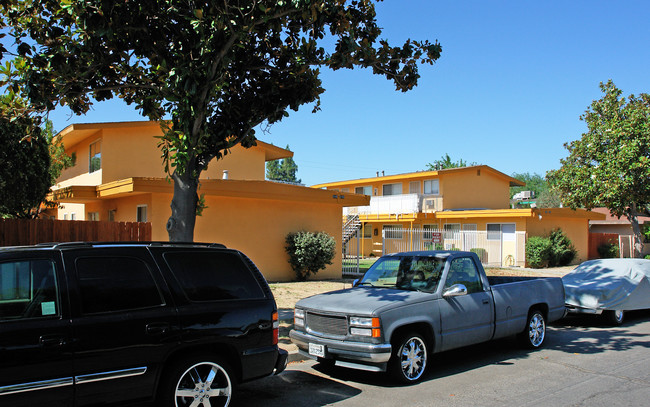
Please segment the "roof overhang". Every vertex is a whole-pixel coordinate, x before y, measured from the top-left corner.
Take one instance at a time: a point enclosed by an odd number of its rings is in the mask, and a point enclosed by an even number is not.
[[[199,192],[208,196],[301,202],[309,202],[338,205],[344,207],[369,205],[370,197],[365,195],[342,193],[268,181],[242,180],[201,180]],[[60,202],[82,203],[104,199],[113,199],[135,194],[152,193],[173,194],[173,183],[163,178],[130,178],[95,186],[72,186],[58,189],[50,193],[50,199]]]
[[[451,174],[479,170],[485,170],[500,178],[506,179],[511,187],[520,186],[525,186],[525,183],[486,165],[479,165],[475,166],[445,169],[436,171],[423,171],[385,176],[342,181],[318,184],[311,187],[314,188],[333,188],[348,187],[352,185],[357,185],[365,183],[386,182],[385,183],[409,180],[426,179],[443,176],[446,174]]]
[[[436,218],[441,219],[487,218],[520,218],[539,217],[572,218],[577,219],[600,220],[604,219],[606,215],[581,209],[574,210],[567,208],[524,208],[522,209],[489,209],[471,210],[443,211],[435,212]]]

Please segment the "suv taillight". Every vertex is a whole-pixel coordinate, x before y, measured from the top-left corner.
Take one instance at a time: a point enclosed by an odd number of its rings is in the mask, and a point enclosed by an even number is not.
[[[273,326],[273,345],[277,345],[279,341],[279,323],[278,312],[276,311],[277,312],[273,312],[272,316]]]

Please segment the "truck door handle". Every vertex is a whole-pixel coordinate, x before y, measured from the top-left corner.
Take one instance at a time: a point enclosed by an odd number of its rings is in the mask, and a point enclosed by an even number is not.
[[[146,325],[146,333],[152,335],[159,335],[168,333],[170,329],[170,325],[167,323],[152,323]]]
[[[489,304],[489,300],[485,299],[484,298],[482,302],[484,305],[488,305]]]

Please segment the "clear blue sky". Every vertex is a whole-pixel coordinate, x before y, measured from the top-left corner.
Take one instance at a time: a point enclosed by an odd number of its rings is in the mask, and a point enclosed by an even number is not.
[[[378,21],[384,29],[383,36],[396,46],[408,38],[438,40],[444,50],[436,65],[422,68],[419,87],[407,93],[396,92],[392,83],[366,70],[322,71],[324,89],[320,113],[311,114],[312,106],[305,105],[265,133],[258,131],[258,139],[283,147],[289,144],[299,168],[298,175],[306,185],[375,176],[382,169],[387,175],[421,170],[447,152],[452,158],[489,165],[507,174],[526,172],[543,174],[560,166],[559,160],[567,154],[562,144],[580,137],[587,127],[579,118],[593,100],[601,97],[599,82],[611,79],[626,94],[650,93],[650,0],[623,1],[567,0],[561,1],[477,1],[387,0],[377,6]],[[95,105],[91,113],[83,117],[74,116],[62,109],[50,114],[57,131],[72,123],[141,120],[137,111],[117,101]]]

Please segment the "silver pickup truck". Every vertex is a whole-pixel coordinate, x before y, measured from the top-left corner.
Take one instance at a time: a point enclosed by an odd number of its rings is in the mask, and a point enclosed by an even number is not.
[[[561,278],[533,278],[487,277],[477,255],[470,252],[448,251],[424,251],[391,254],[381,257],[351,289],[330,292],[303,299],[296,304],[293,329],[289,335],[302,353],[321,362],[346,367],[374,371],[387,371],[402,383],[413,383],[422,379],[430,354],[516,334],[524,345],[530,348],[539,348],[545,339],[546,323],[562,318],[565,314],[565,295]]]

